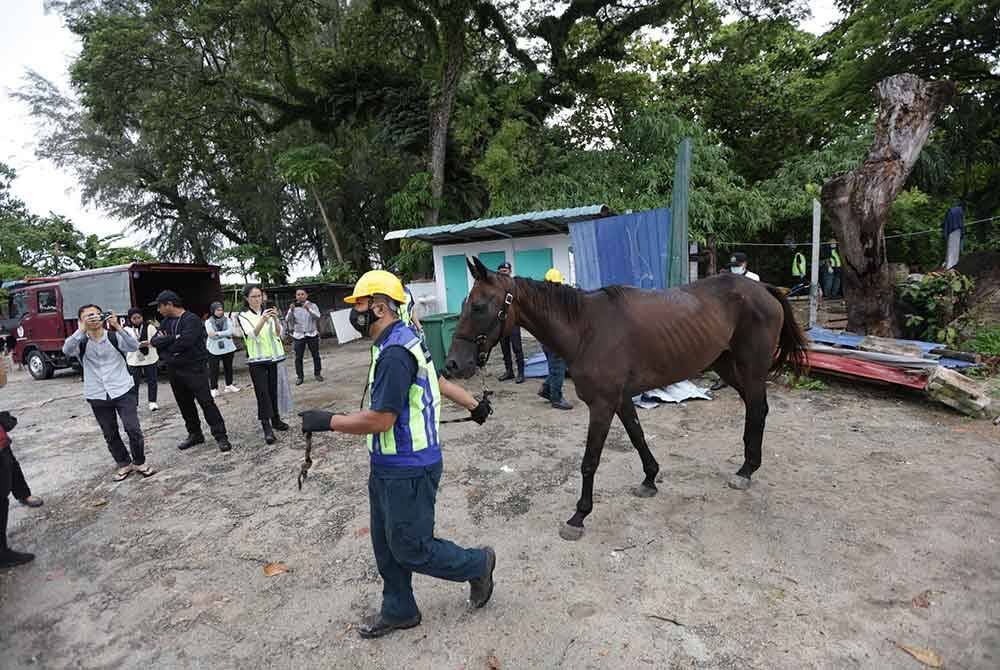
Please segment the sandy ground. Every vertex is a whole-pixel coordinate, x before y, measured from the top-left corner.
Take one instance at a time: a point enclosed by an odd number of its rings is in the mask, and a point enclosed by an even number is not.
[[[351,626],[380,603],[380,587],[368,536],[366,456],[360,439],[328,434],[317,438],[316,463],[302,493],[294,485],[304,446],[300,434],[286,433],[270,448],[260,438],[250,389],[219,399],[236,447],[223,455],[210,443],[183,453],[174,448],[185,432],[168,387],[161,387],[161,412],[142,412],[150,462],[162,470],[153,479],[111,483],[112,464],[75,374],[35,383],[21,370],[0,393],[0,404],[20,417],[13,447],[44,507],[32,510],[12,503],[11,545],[38,553],[35,563],[0,574],[0,664],[4,668],[921,668],[898,644],[934,650],[949,668],[1000,668],[1000,429],[915,399],[871,387],[837,384],[812,392],[771,384],[764,464],[749,493],[729,490],[724,478],[741,463],[743,406],[730,388],[715,398],[639,413],[661,469],[660,494],[639,500],[629,492],[642,478],[640,462],[616,420],[596,480],[596,503],[583,540],[566,543],[556,535],[577,500],[587,408],[556,412],[536,397],[537,382],[497,384],[496,413],[483,428],[469,423],[443,427],[445,471],[437,507],[439,535],[469,545],[491,543],[498,553],[495,597],[484,610],[468,610],[466,585],[415,577],[423,625],[378,641],[360,640]],[[333,405],[341,411],[357,407],[369,358],[365,345],[324,346],[325,381],[294,388],[299,408]],[[267,578],[262,567],[273,560],[285,563],[290,572]],[[237,384],[250,386],[245,368],[239,366]]]

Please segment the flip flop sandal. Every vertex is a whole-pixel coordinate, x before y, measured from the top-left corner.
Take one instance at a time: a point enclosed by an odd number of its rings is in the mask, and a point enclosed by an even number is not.
[[[133,467],[135,468],[133,469],[140,474],[143,478],[147,478],[152,476],[156,474],[156,470],[147,465]]]
[[[118,470],[113,477],[114,481],[123,481],[129,477],[133,470],[133,466],[127,466]]]

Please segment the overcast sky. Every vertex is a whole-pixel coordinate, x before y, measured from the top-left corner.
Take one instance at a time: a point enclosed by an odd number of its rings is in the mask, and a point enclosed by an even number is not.
[[[60,16],[44,13],[43,0],[3,0],[4,14],[0,27],[0,160],[15,168],[19,175],[12,188],[34,213],[44,214],[50,211],[69,216],[83,232],[104,235],[127,232],[123,223],[81,203],[79,185],[73,175],[35,156],[35,137],[37,129],[23,105],[9,97],[9,92],[21,86],[25,69],[33,69],[64,89],[68,89],[68,65],[79,51],[79,41],[66,28]],[[823,32],[839,16],[832,0],[812,0],[813,17],[802,27],[816,33]],[[133,243],[141,243],[141,238],[129,236]]]

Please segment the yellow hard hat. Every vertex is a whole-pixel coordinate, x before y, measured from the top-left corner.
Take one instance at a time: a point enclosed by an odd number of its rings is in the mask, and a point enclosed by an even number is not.
[[[396,302],[402,304],[407,300],[401,281],[392,273],[382,270],[372,270],[363,274],[354,287],[352,295],[343,299],[347,304],[354,304],[360,297],[369,297],[376,294],[384,294]]]
[[[559,270],[555,268],[550,268],[546,273],[544,278],[546,282],[547,281],[555,283],[564,283],[564,279],[563,276]]]

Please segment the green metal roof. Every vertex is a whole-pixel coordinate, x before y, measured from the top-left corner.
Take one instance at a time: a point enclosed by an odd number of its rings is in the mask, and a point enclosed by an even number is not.
[[[599,218],[611,215],[610,209],[604,204],[533,212],[486,219],[478,219],[456,224],[392,231],[385,236],[385,240],[402,239],[417,239],[436,244],[443,244],[547,234],[566,234],[571,223]]]

